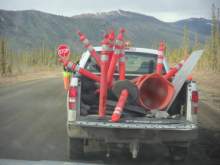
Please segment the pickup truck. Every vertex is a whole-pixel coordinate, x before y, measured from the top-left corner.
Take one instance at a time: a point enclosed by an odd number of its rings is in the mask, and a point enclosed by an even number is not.
[[[139,150],[142,144],[155,143],[161,143],[165,145],[169,148],[170,158],[175,161],[184,161],[187,155],[190,146],[190,142],[196,138],[198,130],[197,121],[198,92],[196,82],[191,80],[186,80],[183,85],[177,96],[170,107],[167,112],[172,116],[179,116],[179,118],[163,118],[147,117],[148,115],[124,109],[120,121],[116,122],[112,122],[108,118],[100,120],[88,118],[87,116],[93,114],[98,114],[99,104],[99,95],[93,93],[99,88],[99,84],[77,72],[73,74],[71,79],[70,88],[67,95],[67,115],[68,147],[69,157],[72,159],[79,159],[83,158],[85,145],[87,146],[91,140],[96,140],[105,145],[106,145],[109,150],[109,146],[114,146],[118,150],[122,149],[130,151],[132,154],[133,158],[137,158]],[[125,51],[126,57],[126,79],[130,80],[140,76],[156,72],[156,66],[157,62],[158,50],[132,47],[126,47]],[[95,61],[88,51],[83,54],[79,62],[79,66],[95,74],[100,76],[100,69],[95,62]],[[169,64],[164,56],[163,65],[163,75],[170,71]],[[115,107],[107,103],[106,114],[111,116]],[[107,100],[111,102],[117,102],[117,100],[108,88],[108,96]],[[90,109],[87,114],[81,112],[82,107],[85,103]],[[113,78],[117,81],[119,76],[118,67],[117,65]],[[93,47],[99,55],[101,55],[102,47]],[[146,112],[150,113],[152,112],[146,109]],[[134,103],[130,108],[136,106]],[[173,78],[168,79],[171,82]],[[70,104],[74,102],[74,105]]]

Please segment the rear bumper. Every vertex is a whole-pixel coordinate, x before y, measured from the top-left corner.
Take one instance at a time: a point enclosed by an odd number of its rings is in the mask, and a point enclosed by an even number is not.
[[[100,140],[104,140],[105,142],[114,143],[129,143],[135,140],[140,142],[138,143],[188,143],[193,140],[197,137],[198,127],[194,125],[185,125],[185,127],[181,127],[180,125],[176,125],[174,128],[174,124],[170,125],[170,126],[162,124],[156,124],[158,125],[150,124],[139,124],[133,125],[133,127],[127,125],[127,127],[123,127],[118,125],[113,126],[114,124],[110,126],[90,125],[81,122],[71,123],[67,123],[68,133],[70,137],[74,138],[89,139]],[[139,125],[139,128],[135,128],[134,127],[138,127]]]

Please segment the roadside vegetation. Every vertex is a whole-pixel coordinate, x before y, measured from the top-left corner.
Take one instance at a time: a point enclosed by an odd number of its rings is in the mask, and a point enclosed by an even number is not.
[[[10,46],[10,39],[6,38],[5,39],[2,35],[0,42],[0,75],[4,77],[5,76],[15,75],[19,74],[30,73],[35,73],[40,71],[44,71],[55,70],[53,69],[59,66],[60,67],[61,66],[58,61],[60,57],[57,50],[59,46],[55,46],[53,51],[51,50],[47,44],[43,43],[41,48],[40,49],[36,49],[34,45],[30,50],[29,46],[28,45],[26,51],[21,51],[20,49],[16,52],[12,52],[12,50]],[[79,61],[80,56],[76,54],[78,53],[71,52],[71,47],[70,49],[70,54],[69,56],[73,62]]]
[[[185,58],[190,55],[192,51],[204,49],[204,53],[198,62],[196,66],[196,69],[204,70],[211,70],[215,71],[220,72],[220,48],[219,27],[219,17],[220,15],[218,7],[216,15],[216,8],[213,3],[212,8],[212,25],[211,36],[207,36],[205,44],[203,44],[199,43],[198,39],[199,37],[197,33],[195,35],[195,40],[194,47],[190,47],[189,42],[189,36],[187,27],[187,23],[185,24],[184,29],[183,39],[178,48],[173,46],[174,43],[172,41],[169,43],[166,42],[166,37],[164,37],[165,51],[165,55],[169,63],[173,63],[177,64],[178,63]],[[151,45],[153,49],[157,49],[159,44],[158,45],[157,40]]]

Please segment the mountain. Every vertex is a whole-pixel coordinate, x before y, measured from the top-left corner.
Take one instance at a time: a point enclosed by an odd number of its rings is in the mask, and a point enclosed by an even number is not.
[[[178,21],[171,23],[170,24],[170,25],[174,25],[173,26],[181,29],[182,31],[184,28],[184,24],[187,23],[188,29],[193,32],[195,32],[195,31],[199,34],[207,35],[210,36],[211,34],[211,30],[212,20],[208,20],[203,18],[189,18],[191,19],[186,19]]]
[[[174,46],[178,46],[182,42],[184,21],[180,21],[172,23],[163,22],[153,17],[138,13],[128,11],[120,10],[107,12],[83,14],[71,17],[59,16],[34,10],[18,11],[12,11],[0,10],[0,34],[6,37],[10,37],[11,45],[14,50],[18,50],[19,47],[24,50],[28,44],[30,48],[34,45],[38,48],[42,47],[43,43],[45,43],[54,50],[55,45],[65,44],[71,47],[71,51],[82,52],[86,50],[80,40],[77,30],[80,30],[89,40],[93,46],[100,46],[103,39],[103,33],[109,33],[110,30],[114,30],[116,38],[119,34],[119,30],[123,28],[127,31],[124,35],[125,41],[130,41],[133,47],[151,47],[156,38],[159,46],[159,42],[163,42],[165,36],[168,43],[173,40]],[[202,29],[203,25],[200,25],[197,32],[199,36],[199,41],[204,43],[205,38],[208,33],[208,29]],[[194,25],[192,29],[190,24],[189,26],[190,44],[193,46],[195,34],[196,25]]]

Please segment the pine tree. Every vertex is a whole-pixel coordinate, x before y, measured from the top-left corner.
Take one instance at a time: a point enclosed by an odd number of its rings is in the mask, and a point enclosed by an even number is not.
[[[176,62],[179,62],[188,56],[188,54],[186,55],[184,55],[185,48],[184,48],[183,44],[180,43],[178,51],[178,56],[177,54],[178,57]]]
[[[29,47],[29,45],[27,45],[26,54],[26,66],[31,66],[30,62],[31,64],[30,60],[31,62],[30,58]]]
[[[157,49],[157,39],[155,39],[155,41],[152,45],[152,49]]]
[[[195,33],[195,42],[194,49],[192,50],[196,51],[194,50],[199,50],[200,49],[200,45],[198,41],[198,35],[196,31]]]
[[[183,44],[183,55],[184,57],[189,56],[189,39],[188,30],[187,23],[185,23],[184,28]]]
[[[213,2],[212,7],[212,23],[211,38],[211,58],[210,60],[212,69],[216,69],[217,67],[216,63],[217,59],[217,55],[216,40],[216,19],[215,10],[216,8]]]
[[[11,53],[10,40],[10,38],[7,39],[5,36],[4,41],[4,46],[5,44],[4,48],[5,56],[5,60],[6,70],[5,71],[7,75],[11,74],[12,73],[11,60],[12,62],[11,55],[12,51]]]
[[[201,57],[205,59],[204,60],[203,64],[204,68],[208,69],[212,68],[212,64],[211,66],[212,62],[211,51],[212,48],[210,47],[212,47],[211,40],[207,35],[205,45],[205,51],[203,56]]]
[[[167,45],[166,40],[166,36],[164,36],[164,42],[163,40],[164,46],[163,45],[164,49],[164,55],[166,55],[166,47]]]
[[[58,65],[58,61],[60,57],[58,54],[58,46],[56,45],[54,50],[53,57],[53,62],[56,67]]]
[[[193,50],[195,51],[200,49],[200,45],[198,41],[198,35],[196,31],[195,34],[195,44]],[[197,68],[201,66],[201,62],[202,60],[201,58],[198,62],[198,64],[196,66]]]
[[[32,53],[32,65],[35,66],[36,66],[36,48],[34,44],[32,50],[32,51],[31,55]]]
[[[5,73],[6,68],[5,59],[5,53],[4,49],[5,45],[4,44],[4,39],[2,35],[0,42],[0,72],[3,76]]]
[[[219,20],[220,12],[218,7],[217,12],[216,27],[216,33],[215,37],[216,47],[216,65],[218,66],[216,66],[218,71],[220,71],[220,45],[219,30]]]
[[[170,62],[174,62],[173,51],[173,41],[171,40],[169,48],[169,53],[170,51],[169,56],[169,58]]]

